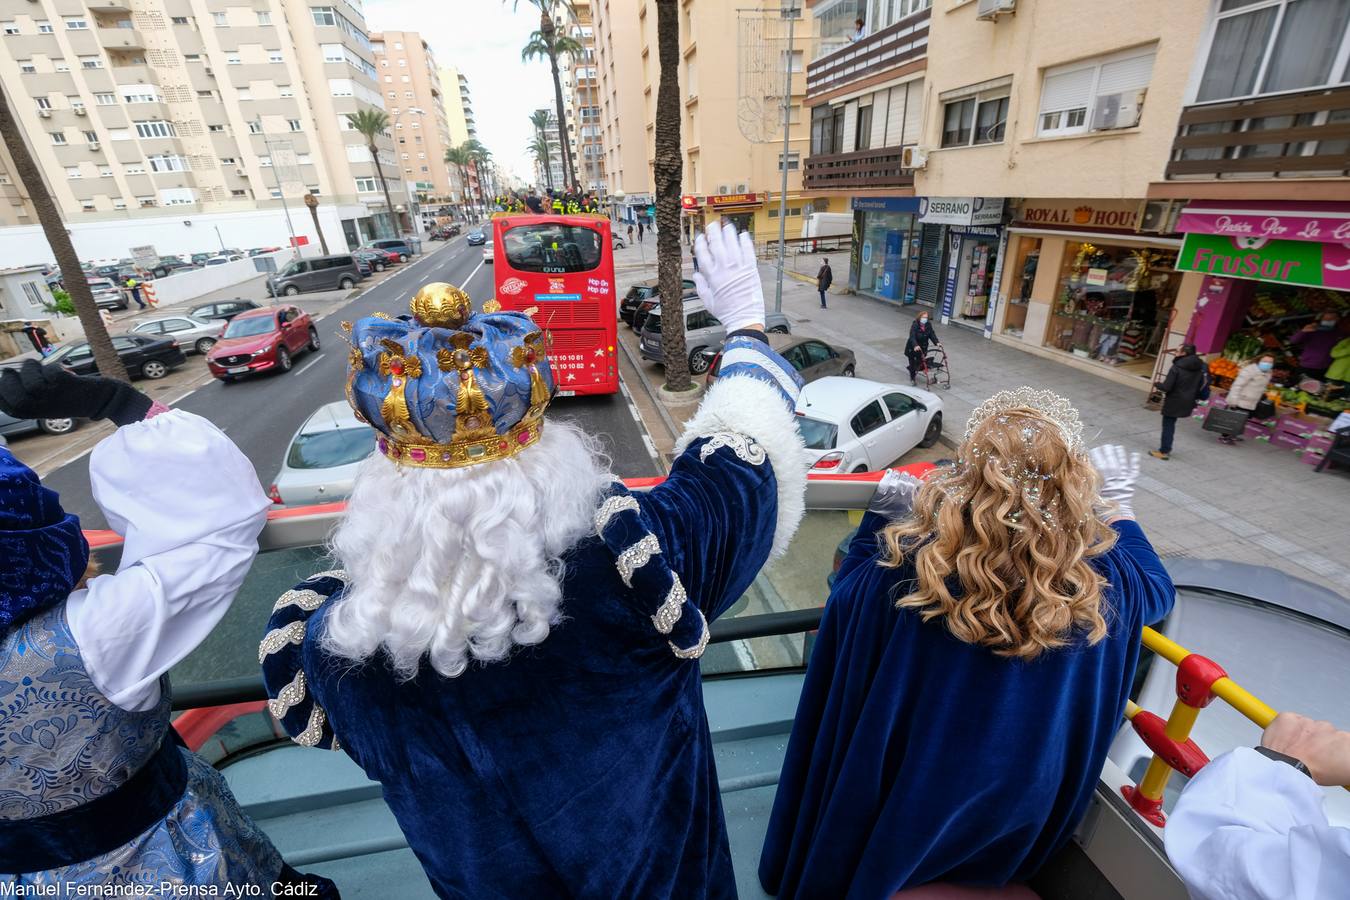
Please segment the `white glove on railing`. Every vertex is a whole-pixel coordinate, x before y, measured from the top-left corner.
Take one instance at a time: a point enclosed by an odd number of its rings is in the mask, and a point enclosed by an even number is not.
[[[766,318],[762,286],[752,239],[748,233],[737,234],[735,226],[727,222],[713,224],[696,238],[694,250],[699,266],[693,277],[698,295],[712,315],[722,322],[728,332],[752,326],[762,326]]]
[[[868,511],[882,515],[893,522],[909,517],[913,509],[914,498],[922,482],[911,474],[887,468],[868,506]]]
[[[1101,498],[1116,505],[1118,509],[1116,517],[1133,519],[1132,499],[1141,468],[1141,456],[1139,452],[1127,453],[1123,447],[1118,445],[1103,445],[1090,450],[1091,461],[1102,477]]]

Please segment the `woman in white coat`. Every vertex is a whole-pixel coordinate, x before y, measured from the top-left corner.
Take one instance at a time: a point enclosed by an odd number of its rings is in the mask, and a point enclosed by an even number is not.
[[[1265,355],[1243,367],[1235,378],[1227,394],[1227,408],[1251,414],[1265,395],[1270,381],[1274,360],[1272,356]],[[1218,440],[1231,445],[1242,438],[1222,434]]]

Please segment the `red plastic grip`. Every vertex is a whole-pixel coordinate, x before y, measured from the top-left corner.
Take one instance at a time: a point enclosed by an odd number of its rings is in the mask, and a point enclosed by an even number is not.
[[[1176,691],[1178,698],[1184,703],[1195,708],[1204,708],[1215,698],[1212,689],[1215,682],[1228,676],[1223,668],[1208,658],[1197,654],[1190,654],[1182,659],[1177,668]]]
[[[1165,826],[1165,816],[1162,810],[1162,798],[1155,800],[1145,797],[1134,785],[1126,785],[1121,788],[1122,794],[1132,808],[1145,820],[1160,828]]]
[[[1173,769],[1189,777],[1193,776],[1210,761],[1207,756],[1193,740],[1189,739],[1183,743],[1168,737],[1165,732],[1166,722],[1156,714],[1142,710],[1130,720],[1133,728],[1147,747]]]

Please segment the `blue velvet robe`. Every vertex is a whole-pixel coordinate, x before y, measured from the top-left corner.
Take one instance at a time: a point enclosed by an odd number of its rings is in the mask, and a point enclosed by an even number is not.
[[[400,683],[380,656],[356,668],[323,652],[317,641],[327,613],[345,587],[341,572],[316,576],[278,604],[263,651],[264,679],[275,698],[302,668],[307,678],[305,699],[280,712],[280,721],[293,736],[314,725],[306,743],[345,751],[383,788],[384,796],[439,896],[473,898],[735,898],[736,892],[697,660],[674,656],[667,639],[689,646],[699,633],[679,630],[699,617],[691,611],[669,636],[657,632],[651,619],[664,594],[627,588],[619,576],[614,549],[595,536],[581,541],[566,556],[562,620],[539,645],[517,648],[509,658],[445,679],[425,665],[415,680]],[[695,440],[676,461],[665,483],[636,498],[642,522],[660,542],[660,562],[678,575],[692,604],[711,622],[741,596],[770,554],[778,511],[778,480],[760,445],[732,434]],[[292,642],[284,629],[301,621],[303,638]],[[314,716],[316,702],[327,718]]]
[[[1083,642],[1024,663],[955,639],[938,619],[925,624],[915,612],[895,608],[893,600],[907,593],[915,576],[912,561],[894,569],[880,567],[876,533],[886,522],[868,513],[839,570],[812,653],[761,858],[760,879],[766,891],[784,898],[851,898],[880,900],[903,888],[934,882],[1000,885],[1030,877],[1068,839],[1085,810],[1121,719],[1139,656],[1141,627],[1164,618],[1175,599],[1172,582],[1138,524],[1118,522],[1119,542],[1095,563],[1111,584],[1106,593],[1109,636],[1092,647]]]

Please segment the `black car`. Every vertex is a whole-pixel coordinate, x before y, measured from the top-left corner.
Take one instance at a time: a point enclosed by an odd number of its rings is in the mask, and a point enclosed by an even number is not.
[[[253,309],[262,308],[259,303],[241,298],[236,298],[229,301],[221,301],[202,305],[189,310],[188,315],[193,318],[200,319],[227,321],[240,313]]]
[[[389,264],[387,252],[371,248],[361,248],[356,250],[351,254],[360,267],[362,263],[374,272],[383,272]]]
[[[178,259],[161,259],[155,266],[150,269],[151,274],[156,278],[162,278],[179,271],[198,268],[196,266]]]
[[[480,229],[473,229],[467,236],[466,241],[469,246],[480,246],[486,243],[487,238],[485,233]]]
[[[640,323],[635,322],[635,315],[642,301],[650,299],[659,301],[657,279],[651,279],[646,281],[637,283],[630,288],[621,301],[619,309],[619,317],[636,330],[640,330]],[[694,291],[694,282],[689,279],[682,279],[682,286],[683,294],[687,295]]]
[[[132,378],[158,379],[164,377],[172,369],[186,363],[186,358],[177,341],[172,337],[130,334],[112,337],[113,347],[118,353]],[[78,375],[96,374],[97,370],[91,346],[85,340],[63,345],[42,361],[44,365],[58,364]]]

